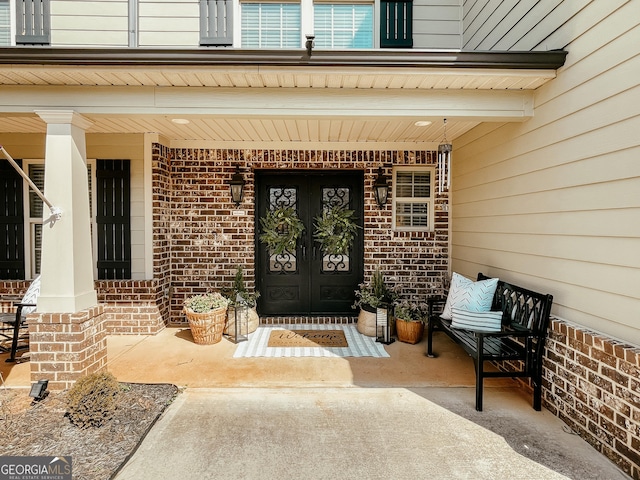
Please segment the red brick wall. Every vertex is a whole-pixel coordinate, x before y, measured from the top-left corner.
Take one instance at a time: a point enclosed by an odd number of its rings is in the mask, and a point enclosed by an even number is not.
[[[37,313],[28,315],[30,346],[31,381],[49,380],[49,390],[63,390],[69,388],[80,378],[100,370],[106,366],[107,354],[104,309],[101,304],[80,312],[66,314],[50,313]]]
[[[95,282],[98,300],[104,307],[105,315],[105,329],[108,334],[156,334],[166,326],[159,306],[162,302],[163,292],[159,281],[155,280],[136,281],[130,280],[104,280]]]
[[[596,449],[614,462],[624,471],[636,479],[640,478],[640,349],[587,330],[577,328],[563,321],[552,319],[544,360],[543,405],[556,415]]]
[[[154,279],[157,283],[157,291],[156,302],[165,323],[169,320],[169,301],[171,290],[170,222],[171,216],[171,189],[170,166],[170,150],[161,145],[153,144],[152,175],[153,215],[153,272]]]
[[[436,165],[436,152],[315,151],[177,149],[163,153],[161,147],[154,149],[154,199],[156,195],[156,164],[170,164],[170,186],[165,183],[157,187],[162,196],[169,189],[170,209],[165,201],[154,202],[154,222],[170,212],[169,242],[154,240],[156,272],[166,272],[166,251],[169,250],[171,279],[170,324],[186,323],[181,311],[185,297],[230,286],[238,265],[243,266],[249,288],[254,288],[254,223],[254,171],[260,169],[323,169],[363,170],[365,175],[365,280],[369,277],[376,266],[380,266],[389,283],[403,285],[405,294],[422,298],[439,288],[440,273],[448,270],[448,213],[443,207],[447,200],[446,194],[436,201],[436,232],[392,232],[391,227],[392,218],[391,201],[381,210],[375,202],[372,188],[379,165],[384,164],[386,173],[390,178],[392,165]],[[246,211],[242,216],[230,215],[236,208],[230,197],[228,184],[237,164],[241,167],[246,182],[244,200],[238,209]],[[166,221],[157,226],[164,232]]]
[[[105,318],[105,330],[107,334],[154,334],[164,328],[168,309],[162,314],[162,304],[168,304],[162,282],[155,280],[136,281],[130,280],[100,280],[95,282],[95,287],[99,303],[103,305]],[[29,287],[31,281],[0,281],[0,295],[21,298]],[[11,301],[0,301],[0,311],[7,312],[15,312],[15,308]]]

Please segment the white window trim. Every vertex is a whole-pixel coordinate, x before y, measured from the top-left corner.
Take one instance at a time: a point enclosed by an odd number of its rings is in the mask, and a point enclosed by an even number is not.
[[[352,0],[348,1],[340,0],[318,0],[314,2],[313,0],[302,0],[291,2],[284,0],[233,0],[234,3],[233,48],[241,48],[242,41],[241,30],[242,24],[241,20],[242,16],[242,3],[300,3],[301,7],[301,31],[300,48],[304,48],[306,41],[306,35],[315,35],[314,28],[314,3],[344,3],[373,4],[373,49],[380,49],[380,0]]]
[[[16,0],[10,0],[10,46],[16,46],[16,27],[17,29],[16,22]]]
[[[397,166],[393,167],[392,182],[392,229],[395,231],[412,232],[410,231],[423,232],[434,232],[435,210],[435,183],[436,169],[434,166],[420,165],[409,165],[407,166]],[[396,191],[396,173],[402,171],[409,171],[430,172],[430,197],[426,198],[406,197],[397,198]],[[396,206],[398,201],[405,203],[426,203],[428,211],[427,216],[427,227],[398,227],[396,223]]]
[[[36,224],[43,224],[43,218],[30,218],[30,201],[29,194],[30,188],[27,183],[23,179],[23,208],[24,230],[24,244],[25,278],[32,279],[36,276],[35,267],[33,260],[34,253],[33,248],[33,239],[32,230]],[[87,159],[87,165],[91,165],[91,196],[90,200],[91,204],[90,209],[92,216],[90,220],[91,228],[92,257],[93,263],[94,279],[98,279],[97,262],[97,235],[94,234],[97,230],[96,215],[97,198],[96,187],[96,159]],[[45,165],[46,170],[45,160],[41,159],[26,159],[22,161],[22,169],[28,176],[29,165]],[[43,215],[49,215],[49,210],[45,204],[43,207]]]
[[[23,210],[24,232],[24,246],[25,278],[32,279],[36,277],[35,266],[33,260],[34,256],[33,243],[33,228],[38,224],[43,224],[43,218],[32,218],[30,215],[30,197],[29,199],[30,188],[26,181],[23,180]],[[29,176],[29,165],[44,165],[44,160],[40,159],[23,159],[21,167],[24,172]],[[48,211],[46,205],[43,205],[43,214]]]

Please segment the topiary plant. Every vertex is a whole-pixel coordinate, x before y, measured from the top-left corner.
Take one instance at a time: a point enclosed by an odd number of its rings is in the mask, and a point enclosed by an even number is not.
[[[120,391],[120,384],[114,376],[107,372],[98,372],[82,378],[66,393],[67,415],[71,422],[80,428],[99,427],[113,417],[117,408]]]

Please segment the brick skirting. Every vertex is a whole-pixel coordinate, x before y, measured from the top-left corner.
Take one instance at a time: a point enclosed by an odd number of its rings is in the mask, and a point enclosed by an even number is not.
[[[165,323],[161,310],[163,292],[156,280],[135,281],[131,280],[103,280],[95,282],[99,302],[105,306],[105,327],[108,334],[155,334],[165,328]]]
[[[552,318],[544,361],[543,384],[543,405],[562,420],[586,441],[635,479],[640,479],[640,349],[597,333],[579,328],[564,321]]]
[[[27,317],[29,326],[31,381],[48,380],[49,390],[63,390],[69,388],[80,378],[100,370],[105,367],[107,359],[107,350],[104,309],[103,305],[99,305],[76,313],[35,313]]]

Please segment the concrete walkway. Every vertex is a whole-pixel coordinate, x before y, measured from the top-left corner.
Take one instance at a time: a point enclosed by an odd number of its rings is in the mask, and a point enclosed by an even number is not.
[[[424,341],[416,346],[397,342],[385,347],[391,358],[233,358],[234,344],[225,339],[213,346],[194,345],[189,329],[169,327],[155,336],[108,336],[108,368],[121,382],[172,383],[185,390],[166,412],[116,479],[210,479],[276,480],[349,479],[552,479],[556,478],[620,480],[629,478],[607,459],[579,437],[566,430],[565,424],[546,410],[537,413],[531,406],[531,394],[510,379],[490,379],[485,382],[484,412],[475,412],[475,378],[472,360],[445,336],[437,333],[433,343],[438,358],[426,358]],[[0,372],[8,386],[30,386],[29,363],[6,364],[0,354]]]
[[[487,389],[487,411],[478,414],[473,408],[474,390],[469,388],[435,388],[403,388],[189,389],[181,395],[151,431],[136,453],[115,480],[195,479],[331,480],[346,479],[485,479],[489,480],[618,479],[628,478],[578,437],[564,430],[562,422],[546,411],[535,412],[517,389]]]

